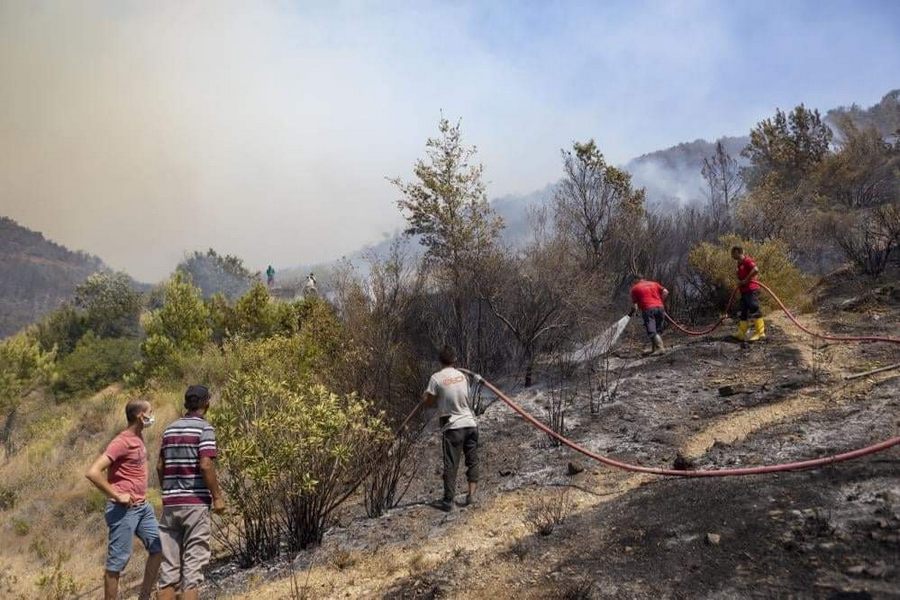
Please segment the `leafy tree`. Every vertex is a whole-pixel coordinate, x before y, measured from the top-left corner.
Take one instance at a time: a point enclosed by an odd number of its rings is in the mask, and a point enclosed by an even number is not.
[[[75,306],[83,310],[87,328],[93,331],[98,337],[117,337],[136,336],[139,330],[139,319],[141,308],[141,294],[134,289],[132,279],[124,273],[101,272],[92,275],[75,289]]]
[[[162,307],[147,314],[142,322],[147,336],[141,346],[144,362],[145,376],[157,376],[171,374],[178,368],[181,360],[200,351],[210,339],[209,310],[202,300],[199,288],[193,285],[187,274],[177,271],[163,287],[164,301]]]
[[[428,138],[426,145],[426,159],[419,159],[413,169],[417,181],[405,182],[399,178],[389,179],[403,195],[397,204],[408,220],[407,234],[420,236],[420,242],[426,249],[426,257],[437,262],[454,273],[462,269],[465,261],[478,257],[495,242],[502,226],[502,219],[494,213],[487,200],[482,179],[484,165],[472,163],[477,151],[474,146],[468,147],[462,143],[460,123],[453,125],[445,118],[441,118],[439,125],[440,138]]]
[[[630,218],[642,212],[645,195],[644,189],[633,190],[630,173],[607,164],[594,139],[584,143],[575,143],[572,150],[562,150],[565,177],[558,187],[554,200],[556,229],[569,241],[572,247],[580,256],[586,269],[595,272],[604,264],[607,243],[620,218]]]
[[[758,187],[768,180],[783,189],[793,189],[828,153],[833,134],[821,117],[818,110],[809,110],[802,103],[787,115],[778,108],[774,117],[765,119],[757,124],[750,134],[750,143],[741,153],[752,163],[742,171],[744,179],[751,190]]]
[[[828,204],[841,210],[870,208],[892,201],[900,196],[900,139],[893,144],[884,140],[874,127],[859,128],[849,117],[843,117],[839,122],[841,139],[838,151],[825,157],[813,175],[817,191],[827,200]]]
[[[456,346],[463,363],[471,363],[472,353],[468,325],[473,284],[482,262],[492,251],[503,226],[502,219],[493,212],[487,200],[482,179],[483,165],[473,163],[477,148],[463,145],[460,124],[451,125],[443,116],[439,123],[439,137],[427,139],[426,157],[417,161],[414,169],[415,181],[406,182],[398,178],[389,179],[402,193],[398,205],[408,221],[407,234],[420,236],[420,242],[426,249],[426,261],[433,266],[445,293],[449,296],[452,314],[452,328],[446,334]]]
[[[35,335],[43,351],[47,352],[55,349],[57,357],[60,358],[70,353],[74,350],[77,343],[88,330],[88,326],[84,314],[67,303],[51,313],[38,324],[35,329]]]

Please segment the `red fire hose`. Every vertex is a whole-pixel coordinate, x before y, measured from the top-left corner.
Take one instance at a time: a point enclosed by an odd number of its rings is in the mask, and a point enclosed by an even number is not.
[[[534,417],[507,396],[489,381],[466,369],[460,370],[482,380],[484,385],[528,423],[572,449],[591,459],[607,466],[627,471],[657,475],[683,477],[723,477],[755,475],[808,469],[838,463],[883,451],[900,444],[900,436],[891,438],[866,447],[835,455],[809,460],[788,463],[741,468],[709,470],[680,470],[649,467],[622,462],[593,452],[554,431]]]
[[[875,342],[900,343],[900,338],[881,336],[840,336],[817,333],[804,326],[790,311],[781,299],[764,283],[758,282],[761,287],[773,298],[791,322],[807,334],[826,340],[852,342]],[[687,329],[676,322],[669,314],[665,312],[665,317],[675,328],[689,336],[701,336],[709,334],[720,326],[724,321],[739,288],[735,288],[726,306],[725,313],[716,323],[706,329],[695,331]]]

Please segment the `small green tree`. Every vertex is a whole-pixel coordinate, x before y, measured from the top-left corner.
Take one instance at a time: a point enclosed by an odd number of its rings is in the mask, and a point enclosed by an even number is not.
[[[147,336],[141,346],[143,358],[143,373],[145,377],[153,377],[177,374],[183,359],[200,352],[211,336],[209,309],[202,300],[199,289],[192,284],[188,276],[182,272],[176,272],[164,286],[164,298],[162,307],[145,315],[142,323]]]
[[[62,357],[73,351],[78,341],[88,331],[88,327],[85,316],[70,305],[66,304],[51,313],[35,326],[35,336],[44,352],[56,350],[57,357]]]
[[[778,108],[774,117],[760,121],[751,132],[749,145],[742,151],[742,155],[750,160],[750,165],[743,170],[744,179],[751,191],[768,180],[783,189],[793,189],[828,153],[833,134],[821,117],[818,110],[809,110],[802,103],[787,115]]]
[[[4,419],[4,426],[0,433],[0,441],[4,444],[7,455],[13,451],[12,440],[12,433],[16,412],[23,397],[37,386],[52,382],[55,375],[55,351],[44,351],[30,329],[0,342],[0,414]]]
[[[408,220],[407,234],[420,236],[420,242],[426,249],[426,256],[444,266],[453,274],[464,269],[464,261],[475,259],[494,243],[503,225],[501,218],[494,213],[487,200],[483,180],[483,165],[473,163],[477,150],[462,143],[460,123],[453,125],[445,118],[441,118],[439,125],[440,137],[427,139],[426,159],[417,160],[414,171],[417,181],[405,182],[399,178],[389,179],[400,190],[402,197],[397,203]]]
[[[454,126],[443,116],[439,123],[439,137],[427,139],[426,158],[418,160],[414,168],[415,182],[406,182],[399,178],[389,179],[402,193],[398,205],[408,221],[407,234],[419,236],[420,242],[426,249],[426,261],[434,267],[445,292],[450,297],[451,329],[443,335],[456,346],[463,363],[470,363],[472,355],[468,325],[473,285],[483,259],[491,253],[503,226],[502,219],[494,213],[487,200],[483,180],[483,165],[475,163],[476,147],[463,145],[459,121]]]

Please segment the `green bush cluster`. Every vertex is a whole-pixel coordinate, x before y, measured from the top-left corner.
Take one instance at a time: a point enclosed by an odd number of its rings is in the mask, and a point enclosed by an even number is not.
[[[759,279],[779,295],[790,309],[806,310],[810,307],[809,290],[812,284],[810,278],[802,274],[790,259],[786,245],[778,240],[759,242],[744,240],[735,235],[722,236],[718,244],[702,243],[692,250],[689,257],[690,266],[697,272],[704,284],[701,292],[706,300],[723,307],[737,284],[736,273],[736,262],[731,258],[730,249],[734,246],[741,246],[747,254],[753,257],[760,271]],[[762,305],[769,310],[776,308],[777,304],[767,293],[761,292]]]
[[[232,539],[235,552],[245,564],[268,560],[284,548],[295,550],[320,541],[328,517],[368,472],[372,453],[389,438],[389,432],[369,402],[353,394],[337,394],[316,381],[322,376],[312,368],[327,349],[318,348],[313,336],[296,335],[253,341],[235,341],[225,349],[237,366],[226,384],[211,416],[221,451],[222,483],[238,514],[233,524],[239,534]]]
[[[133,369],[140,358],[140,342],[133,338],[99,338],[91,332],[87,332],[78,342],[73,351],[58,362],[55,380],[52,387],[59,396],[67,397],[82,393],[92,393],[120,379]]]

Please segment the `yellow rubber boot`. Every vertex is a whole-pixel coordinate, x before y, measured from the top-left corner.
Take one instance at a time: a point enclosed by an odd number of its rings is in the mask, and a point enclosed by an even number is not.
[[[747,332],[749,328],[749,322],[744,320],[740,320],[738,325],[738,329],[733,337],[740,341],[745,341]]]
[[[763,318],[757,318],[754,322],[754,330],[748,341],[757,341],[765,338],[765,324]]]

